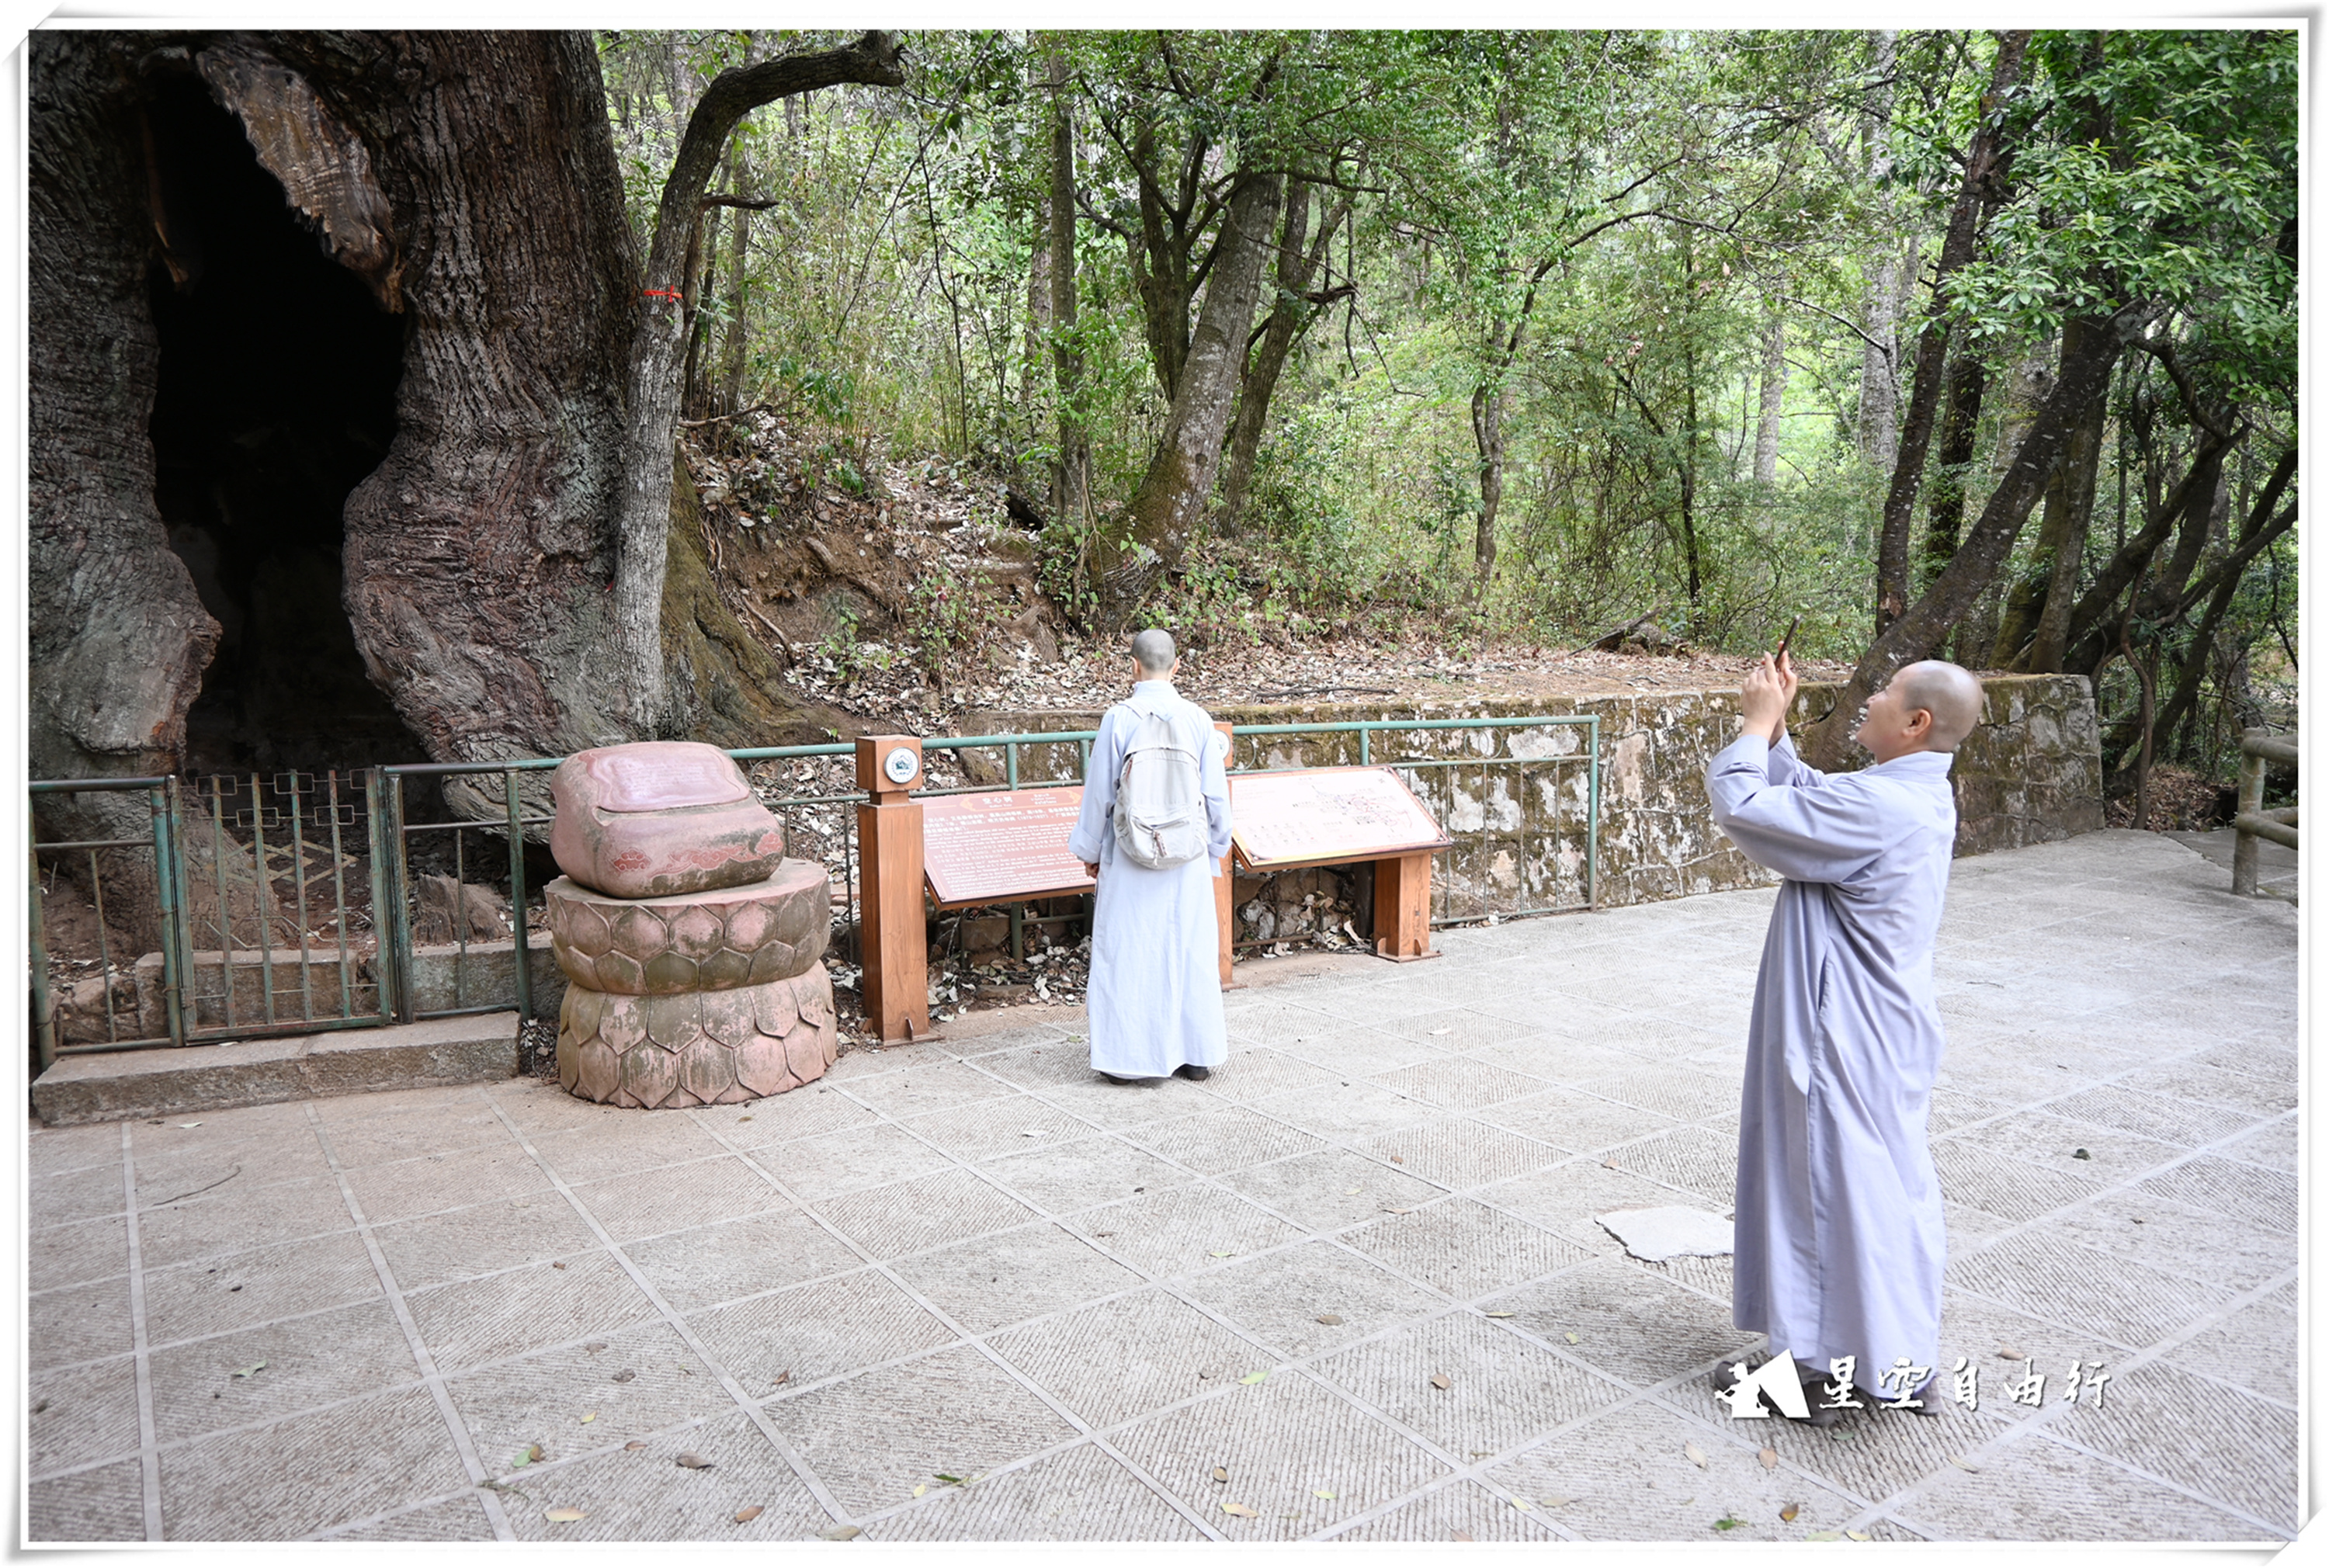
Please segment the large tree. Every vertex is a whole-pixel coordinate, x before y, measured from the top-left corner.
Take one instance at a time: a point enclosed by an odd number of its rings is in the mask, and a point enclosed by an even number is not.
[[[230,315],[238,211],[220,204],[221,178],[154,127],[222,110],[325,253],[392,316],[393,437],[336,515],[306,523],[337,554],[347,626],[363,671],[429,757],[464,761],[553,754],[679,727],[734,744],[806,737],[836,716],[796,706],[770,661],[684,569],[688,540],[673,539],[674,428],[684,261],[712,165],[737,117],[776,93],[836,80],[895,80],[895,55],[884,39],[729,72],[712,86],[669,180],[645,264],[625,220],[598,61],[589,36],[572,33],[287,33],[250,34],[47,32],[31,41],[31,763],[36,776],[168,772],[182,760],[187,716],[221,632],[158,510],[148,416],[165,365],[156,311],[180,296],[209,308],[249,383],[265,380],[264,345],[279,329],[263,299]],[[255,526],[247,515],[208,520],[213,530]]]

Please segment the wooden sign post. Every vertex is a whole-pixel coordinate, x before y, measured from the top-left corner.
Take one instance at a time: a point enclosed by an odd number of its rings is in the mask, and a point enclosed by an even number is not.
[[[857,808],[861,878],[861,989],[868,1026],[884,1045],[933,1038],[929,1013],[927,933],[923,906],[923,806],[909,798],[910,790],[923,780],[920,740],[904,737],[860,737],[856,742],[855,781],[872,798]]]
[[[1249,869],[1260,872],[1364,861],[1374,865],[1373,934],[1378,955],[1400,962],[1438,956],[1430,945],[1429,890],[1432,852],[1453,843],[1396,774],[1380,766],[1270,771],[1240,775],[1232,780],[1235,855]]]

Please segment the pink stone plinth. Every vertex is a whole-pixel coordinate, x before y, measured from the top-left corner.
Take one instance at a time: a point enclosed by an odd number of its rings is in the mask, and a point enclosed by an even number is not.
[[[804,860],[784,860],[766,878],[745,886],[636,900],[608,897],[576,885],[570,878],[556,878],[542,890],[556,961],[570,981],[600,991],[637,995],[721,990],[790,978],[816,964],[825,950],[830,921],[830,878],[822,865]]]
[[[783,825],[754,797],[738,765],[716,747],[694,742],[646,742],[581,751],[565,758],[552,777],[555,812],[550,847],[561,871],[585,887],[619,898],[641,898],[739,886],[765,879],[784,853]]]
[[[837,1057],[835,1021],[830,978],[821,965],[789,978],[728,990],[660,996],[612,995],[571,984],[561,1007],[556,1055],[561,1084],[577,1097],[631,1108],[675,1108],[746,1102],[790,1090],[821,1076]]]

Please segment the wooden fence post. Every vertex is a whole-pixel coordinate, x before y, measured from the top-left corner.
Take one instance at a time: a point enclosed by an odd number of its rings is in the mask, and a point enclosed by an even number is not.
[[[1400,962],[1439,956],[1430,946],[1430,898],[1431,853],[1424,851],[1375,859],[1373,929],[1378,954]]]
[[[862,993],[868,1026],[882,1045],[932,1038],[928,995],[928,940],[923,904],[923,809],[907,792],[923,781],[921,741],[907,736],[859,737],[855,753],[856,782],[872,798],[856,808],[859,840]]]

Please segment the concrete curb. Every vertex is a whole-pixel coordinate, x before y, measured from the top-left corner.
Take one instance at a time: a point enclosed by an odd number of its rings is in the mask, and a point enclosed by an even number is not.
[[[43,1122],[54,1126],[184,1113],[310,1098],[501,1079],[517,1073],[518,1018],[514,1010],[394,1026],[205,1046],[72,1056],[59,1058],[32,1085],[33,1105]]]

